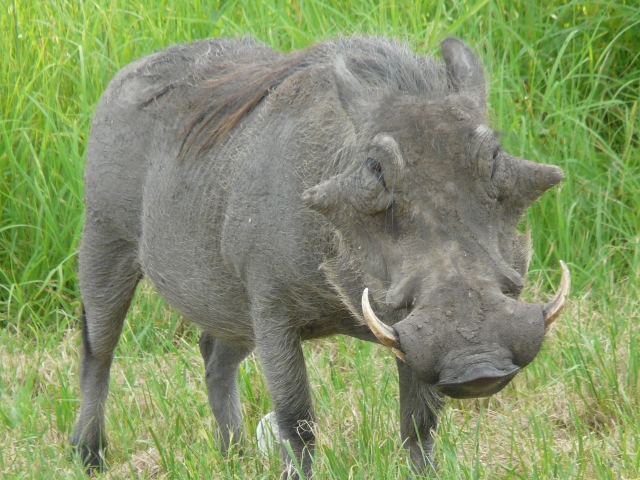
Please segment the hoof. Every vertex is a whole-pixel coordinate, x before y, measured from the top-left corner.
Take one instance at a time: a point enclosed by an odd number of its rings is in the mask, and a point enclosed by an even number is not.
[[[103,456],[104,449],[106,448],[92,447],[85,443],[74,439],[71,442],[73,456],[80,459],[82,463],[86,468],[87,474],[100,473],[104,472],[105,468],[105,462]]]

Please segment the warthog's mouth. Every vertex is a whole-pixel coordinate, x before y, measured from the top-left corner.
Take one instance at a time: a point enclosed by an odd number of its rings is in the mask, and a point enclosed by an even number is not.
[[[464,374],[457,378],[442,380],[435,384],[435,388],[442,393],[450,397],[460,399],[486,397],[495,394],[504,388],[515,376],[519,372],[520,368],[514,365],[509,371],[501,371],[496,369],[492,366],[484,364],[485,365],[475,365],[468,369]]]

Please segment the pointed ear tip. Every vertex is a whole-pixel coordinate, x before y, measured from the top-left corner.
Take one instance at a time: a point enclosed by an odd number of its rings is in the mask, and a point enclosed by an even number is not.
[[[310,209],[324,214],[333,208],[337,199],[339,193],[335,191],[335,185],[330,181],[314,186],[304,191],[301,195],[302,202]]]
[[[456,37],[450,36],[443,39],[440,43],[440,48],[443,53],[452,51],[456,48],[462,48],[471,51],[471,49],[467,43]]]
[[[458,38],[453,36],[448,36],[442,40],[440,44],[441,46],[454,44],[455,43],[462,44],[460,43],[464,44],[464,42]]]
[[[563,169],[555,165],[549,165],[551,173],[552,180],[554,185],[558,184],[559,183],[564,179],[565,175]]]

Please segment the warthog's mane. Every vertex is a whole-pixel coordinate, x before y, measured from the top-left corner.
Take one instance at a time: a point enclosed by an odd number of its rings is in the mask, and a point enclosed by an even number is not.
[[[402,43],[388,39],[351,37],[317,44],[306,49],[284,55],[250,39],[244,39],[241,44],[243,51],[229,60],[224,60],[217,66],[215,75],[199,82],[197,98],[187,120],[179,156],[183,159],[196,157],[223,141],[237,124],[270,94],[278,89],[288,78],[305,69],[333,65],[338,57],[343,57],[348,68],[364,86],[378,91],[385,90],[402,94],[414,95],[427,99],[442,98],[449,90],[443,65],[431,58],[416,55]],[[332,72],[325,68],[323,72]]]

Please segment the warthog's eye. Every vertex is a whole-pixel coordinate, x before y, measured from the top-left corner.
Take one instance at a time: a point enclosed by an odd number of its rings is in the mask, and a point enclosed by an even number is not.
[[[492,161],[493,161],[492,165],[492,169],[490,177],[491,180],[493,180],[498,164],[497,160],[500,155],[502,151],[502,148],[503,147],[499,146],[494,149],[492,157]]]
[[[369,169],[384,186],[386,187],[382,170],[382,167],[379,161],[371,157],[367,157],[366,164]]]
[[[382,168],[380,162],[371,157],[368,157],[366,161],[367,165],[378,177],[383,175],[382,174]]]

